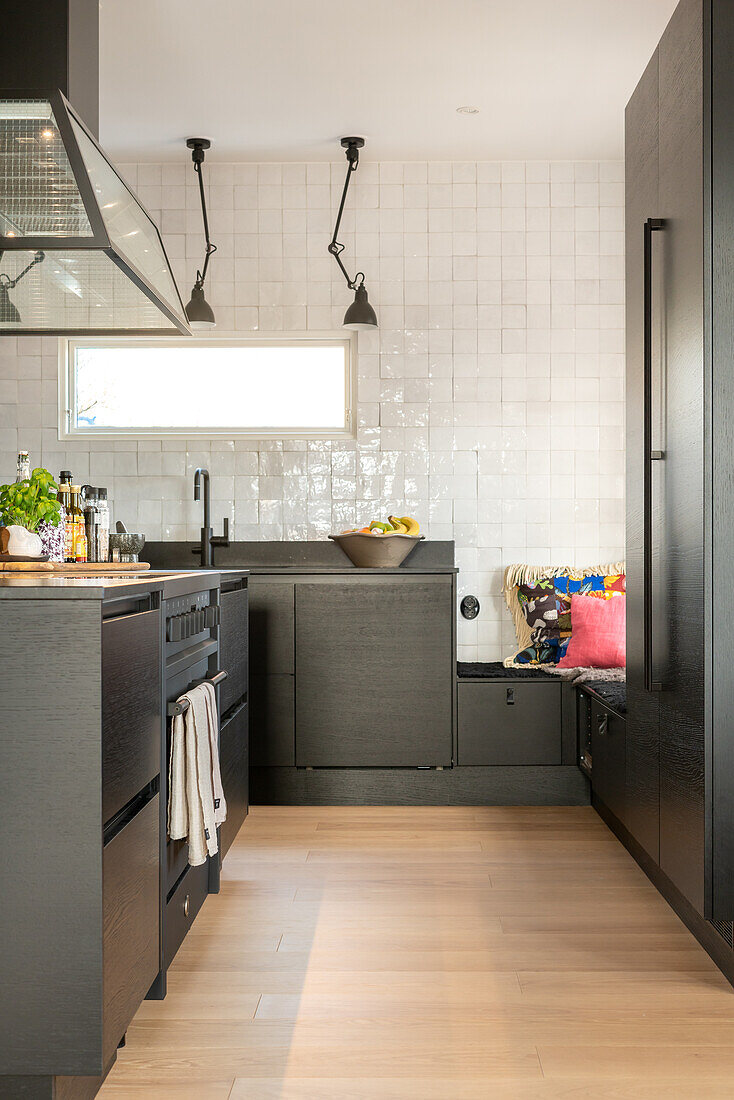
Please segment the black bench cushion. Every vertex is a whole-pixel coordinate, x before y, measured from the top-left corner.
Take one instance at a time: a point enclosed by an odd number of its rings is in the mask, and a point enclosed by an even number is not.
[[[558,679],[541,669],[533,668],[506,668],[502,662],[457,662],[457,674],[459,678],[464,679]]]
[[[584,682],[581,686],[591,690],[611,709],[620,714],[626,714],[626,683],[615,681],[610,682],[592,680]]]

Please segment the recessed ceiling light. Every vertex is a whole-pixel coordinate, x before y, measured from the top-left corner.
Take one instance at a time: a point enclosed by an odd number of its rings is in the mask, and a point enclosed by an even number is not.
[[[480,113],[480,108],[470,105],[460,106],[461,107],[456,108],[456,112],[460,114],[470,115],[474,115]]]

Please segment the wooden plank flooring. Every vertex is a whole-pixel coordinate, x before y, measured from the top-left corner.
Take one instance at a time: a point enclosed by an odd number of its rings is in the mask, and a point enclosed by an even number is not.
[[[169,974],[169,997],[142,1005],[100,1097],[104,1100],[433,1100],[524,1100],[561,1097],[600,1100],[717,1100],[734,1096],[734,991],[591,808],[254,807],[225,862],[221,894],[208,898]]]

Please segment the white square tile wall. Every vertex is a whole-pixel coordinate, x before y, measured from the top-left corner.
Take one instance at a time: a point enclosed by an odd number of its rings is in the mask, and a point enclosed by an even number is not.
[[[323,538],[332,530],[390,512],[414,514],[433,538],[456,538],[460,593],[476,593],[483,609],[472,623],[459,618],[459,659],[499,659],[511,650],[514,635],[500,592],[502,568],[511,561],[596,563],[624,556],[623,166],[621,162],[372,163],[364,156],[352,186],[341,233],[348,269],[363,269],[381,330],[359,336],[359,425],[357,442],[150,441],[61,445],[57,437],[57,346],[55,338],[0,338],[0,480],[14,476],[15,451],[21,446],[55,473],[68,465],[77,481],[109,485],[114,516],[153,539],[198,539],[201,507],[192,500],[192,471],[202,463],[211,469],[214,525],[229,514],[235,539]],[[207,294],[216,312],[219,331],[338,329],[351,296],[326,250],[344,178],[345,161],[330,164],[207,164],[212,237],[217,244]],[[160,224],[185,301],[204,252],[198,195],[190,163],[124,165],[120,168]]]

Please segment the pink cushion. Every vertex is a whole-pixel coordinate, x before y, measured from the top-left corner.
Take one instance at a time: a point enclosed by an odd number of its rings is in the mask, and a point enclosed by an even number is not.
[[[605,668],[622,667],[626,666],[626,595],[618,594],[605,599],[587,595],[573,595],[571,599],[571,635],[565,655],[558,663],[557,668],[594,667]]]

